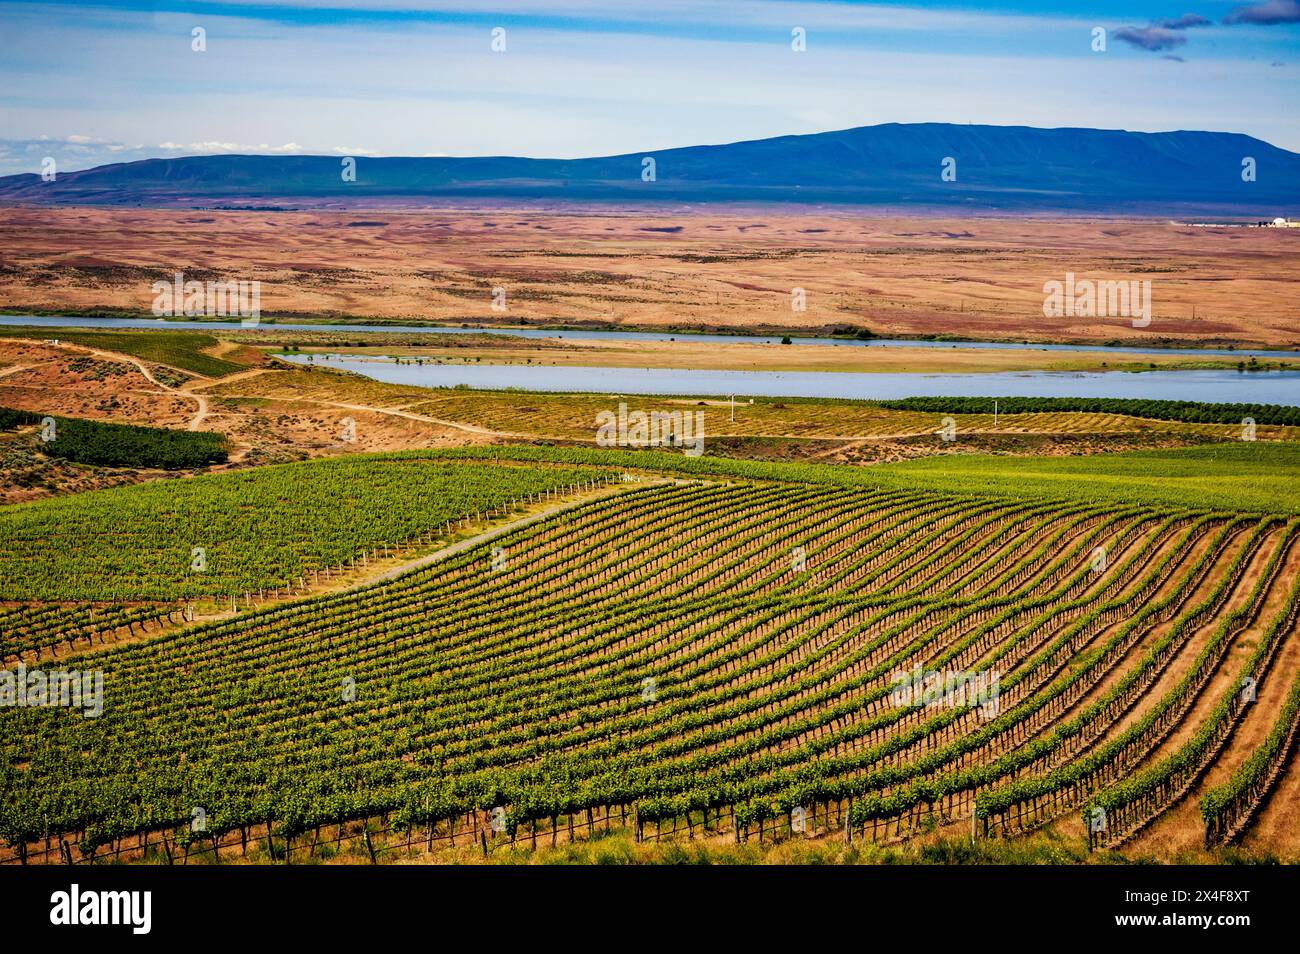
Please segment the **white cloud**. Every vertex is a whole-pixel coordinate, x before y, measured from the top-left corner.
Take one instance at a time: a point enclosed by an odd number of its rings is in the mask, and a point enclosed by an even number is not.
[[[295,143],[288,143],[281,146],[274,146],[264,143],[254,145],[217,141],[196,141],[185,143],[167,141],[158,144],[158,149],[183,152],[187,154],[236,153],[286,153],[302,151],[302,147]]]

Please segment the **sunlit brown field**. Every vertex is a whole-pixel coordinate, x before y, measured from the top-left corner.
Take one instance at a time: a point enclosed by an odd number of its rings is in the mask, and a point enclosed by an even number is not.
[[[262,281],[262,314],[498,324],[622,325],[669,329],[821,332],[860,329],[891,336],[935,335],[1039,341],[1300,344],[1289,280],[1300,265],[1300,230],[1204,228],[1155,220],[895,216],[842,210],[801,211],[764,207],[705,213],[685,210],[603,211],[536,209],[380,210],[289,212],[0,208],[0,307],[48,311],[98,309],[148,315],[152,283],[182,271],[190,279],[231,278]],[[1043,285],[1068,273],[1099,280],[1150,280],[1154,320],[1142,329],[1121,318],[1044,318]],[[493,310],[492,289],[505,289],[505,311]],[[792,290],[805,290],[806,310],[792,308]]]

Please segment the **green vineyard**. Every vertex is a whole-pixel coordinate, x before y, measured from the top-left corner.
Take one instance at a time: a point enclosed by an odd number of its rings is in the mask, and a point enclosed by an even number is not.
[[[291,586],[298,578],[354,558],[377,546],[399,544],[479,510],[487,511],[545,491],[590,479],[596,472],[577,468],[485,468],[464,462],[415,460],[342,459],[318,464],[293,464],[101,491],[0,509],[0,593],[8,600],[174,600],[235,595],[266,588]]]
[[[173,470],[202,467],[227,461],[229,456],[228,440],[221,434],[139,426],[39,414],[0,407],[0,430],[48,421],[50,427],[42,435],[41,451],[45,454],[75,462],[118,467],[141,467]]]
[[[696,835],[738,841],[807,834],[881,845],[941,833],[996,840],[1049,829],[1116,851],[1193,820],[1195,843],[1221,843],[1275,809],[1266,795],[1293,756],[1300,601],[1300,520],[1289,512],[1167,504],[1089,493],[1086,479],[1028,498],[910,485],[904,472],[525,448],[360,458],[259,471],[140,487],[0,511],[2,591],[36,603],[0,611],[7,642],[59,652],[59,668],[103,672],[103,713],[92,719],[53,705],[0,706],[0,831],[8,860],[92,860],[157,844],[288,851],[369,820],[423,848],[469,836],[538,846],[617,824],[644,840]],[[358,548],[398,542],[495,507],[498,529],[382,579],[86,649],[69,638],[121,600],[175,600],[203,590],[185,574],[191,540],[206,534],[217,594],[348,557]],[[504,505],[564,486],[582,495],[521,520]],[[119,535],[80,553],[39,540],[87,538],[109,512]]]
[[[1300,425],[1300,407],[1277,405],[1107,398],[1002,397],[998,398],[970,397],[954,398],[915,397],[898,400],[876,402],[878,406],[899,410],[970,414],[989,413],[994,403],[1005,413],[1071,412],[1089,414],[1114,414],[1142,418],[1198,423],[1240,424],[1245,417],[1258,423]]]
[[[656,407],[704,412],[707,434],[721,436],[777,435],[806,438],[889,437],[936,435],[946,415],[953,417],[958,435],[997,430],[1002,433],[1105,434],[1183,433],[1200,439],[1239,440],[1247,416],[1257,424],[1259,436],[1294,440],[1300,433],[1300,410],[1272,405],[1194,404],[1184,402],[1034,398],[918,398],[896,401],[759,397],[737,405],[734,415],[728,401],[680,397],[657,397]],[[439,419],[460,421],[510,434],[539,434],[560,438],[592,440],[596,415],[612,406],[608,395],[441,389],[427,389],[423,400],[412,397],[407,409]]]

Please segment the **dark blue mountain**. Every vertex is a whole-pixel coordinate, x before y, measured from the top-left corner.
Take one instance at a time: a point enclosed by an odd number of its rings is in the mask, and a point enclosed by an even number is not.
[[[164,205],[278,204],[295,207],[379,200],[520,199],[601,204],[768,202],[967,208],[978,210],[1167,213],[1226,213],[1259,217],[1300,213],[1300,156],[1243,134],[1186,131],[1150,133],[1074,128],[1053,129],[928,123],[879,125],[832,132],[587,159],[467,158],[356,158],[356,182],[343,182],[340,157],[226,155],[147,160],[61,174],[49,184],[32,174],[0,178],[0,203]],[[645,158],[654,159],[655,181],[642,181]],[[955,160],[955,182],[941,177],[946,158]],[[1254,160],[1255,181],[1243,181],[1243,161]]]

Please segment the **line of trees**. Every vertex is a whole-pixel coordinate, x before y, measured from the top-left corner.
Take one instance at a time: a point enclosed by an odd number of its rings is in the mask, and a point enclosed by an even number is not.
[[[20,426],[35,424],[40,421],[40,415],[31,412],[0,407],[0,430],[13,430]]]
[[[41,449],[49,455],[76,462],[108,466],[160,468],[169,470],[195,468],[226,462],[229,457],[229,443],[223,434],[209,432],[197,432],[51,416],[54,423],[51,429],[52,439],[45,440]],[[0,429],[12,429],[19,426],[41,423],[46,416],[33,412],[0,408]]]
[[[904,399],[872,402],[883,408],[945,414],[993,414],[996,400],[998,412],[1008,414],[1044,412],[1112,413],[1151,419],[1196,423],[1240,424],[1247,416],[1259,424],[1300,425],[1300,407],[1267,404],[1223,403],[1122,398],[978,397],[913,397]]]

